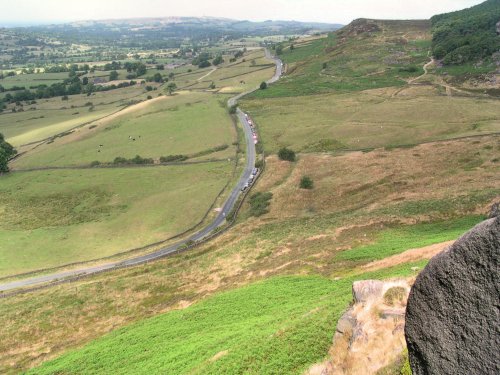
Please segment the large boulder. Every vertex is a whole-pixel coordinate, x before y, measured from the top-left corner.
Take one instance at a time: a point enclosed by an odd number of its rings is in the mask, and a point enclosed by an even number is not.
[[[407,305],[405,335],[408,347],[411,367],[414,375],[433,374],[445,375],[474,374],[500,374],[500,227],[500,217],[485,221],[478,225],[459,239],[447,250],[433,258],[418,277],[411,291]]]
[[[496,202],[498,203],[495,203],[491,206],[490,211],[488,217],[489,218],[494,218],[500,216],[500,202]]]

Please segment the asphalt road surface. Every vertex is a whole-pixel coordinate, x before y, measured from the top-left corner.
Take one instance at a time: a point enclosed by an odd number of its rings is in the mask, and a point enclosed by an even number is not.
[[[34,287],[42,284],[77,278],[119,268],[143,264],[166,256],[174,253],[182,246],[192,241],[199,241],[211,234],[214,230],[225,222],[227,216],[231,211],[235,205],[241,193],[241,190],[248,181],[255,167],[256,150],[251,127],[244,113],[238,107],[237,112],[238,119],[242,125],[245,135],[247,150],[246,165],[238,182],[231,192],[218,215],[211,224],[183,240],[154,252],[144,255],[135,257],[125,260],[89,267],[33,277],[10,282],[8,283],[0,284],[0,292],[3,292],[20,288],[25,288]],[[266,57],[275,61],[276,69],[274,76],[266,82],[269,84],[276,82],[281,77],[283,66],[281,60],[272,56],[268,50],[266,50]],[[237,105],[238,99],[256,90],[252,90],[231,98],[228,102],[229,106]]]

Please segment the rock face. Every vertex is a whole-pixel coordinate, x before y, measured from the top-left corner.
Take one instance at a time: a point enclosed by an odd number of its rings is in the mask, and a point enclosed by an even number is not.
[[[384,282],[377,280],[363,280],[361,281],[355,281],[353,284],[352,291],[354,300],[356,303],[360,303],[367,302],[371,298],[379,298],[383,294]]]
[[[500,216],[500,203],[498,202],[496,203],[494,203],[490,209],[490,211],[488,217],[489,218],[495,218],[499,216]]]
[[[343,315],[338,321],[332,347],[329,352],[331,357],[327,362],[313,366],[306,374],[311,375],[361,375],[374,374],[380,369],[393,362],[401,353],[405,347],[404,338],[404,312],[410,287],[408,280],[395,280],[382,282],[377,280],[356,281],[353,285],[354,304]],[[383,297],[395,288],[402,290],[400,297],[390,301]]]
[[[417,279],[411,291],[407,305],[405,333],[413,375],[445,374],[500,374],[500,217],[486,221],[478,225],[458,240],[447,250],[433,258]]]

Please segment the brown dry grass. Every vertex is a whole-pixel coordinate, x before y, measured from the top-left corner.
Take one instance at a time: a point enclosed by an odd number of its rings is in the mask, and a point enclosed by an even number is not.
[[[478,191],[497,188],[500,184],[500,165],[495,161],[500,150],[500,136],[491,136],[482,138],[424,144],[412,148],[389,150],[379,149],[368,153],[356,152],[338,156],[327,154],[302,154],[296,164],[283,162],[274,157],[268,158],[266,176],[257,186],[258,191],[271,191],[274,196],[268,217],[279,219],[323,213],[357,209],[362,206],[371,211],[396,203],[425,200],[431,200],[461,196],[467,191]],[[315,188],[311,190],[298,189],[299,181],[306,174],[313,179]],[[276,186],[274,183],[285,177],[284,182]]]

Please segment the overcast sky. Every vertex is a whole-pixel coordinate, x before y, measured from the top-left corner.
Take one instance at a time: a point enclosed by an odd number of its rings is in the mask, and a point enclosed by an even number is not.
[[[386,19],[417,19],[428,18],[435,14],[461,9],[481,3],[484,0],[419,0],[415,1],[405,0],[183,0],[85,0],[81,1],[71,0],[0,0],[0,25],[41,23],[96,19],[144,17],[191,16],[209,16],[261,21],[269,19],[311,21],[346,24],[354,19],[362,17]]]

